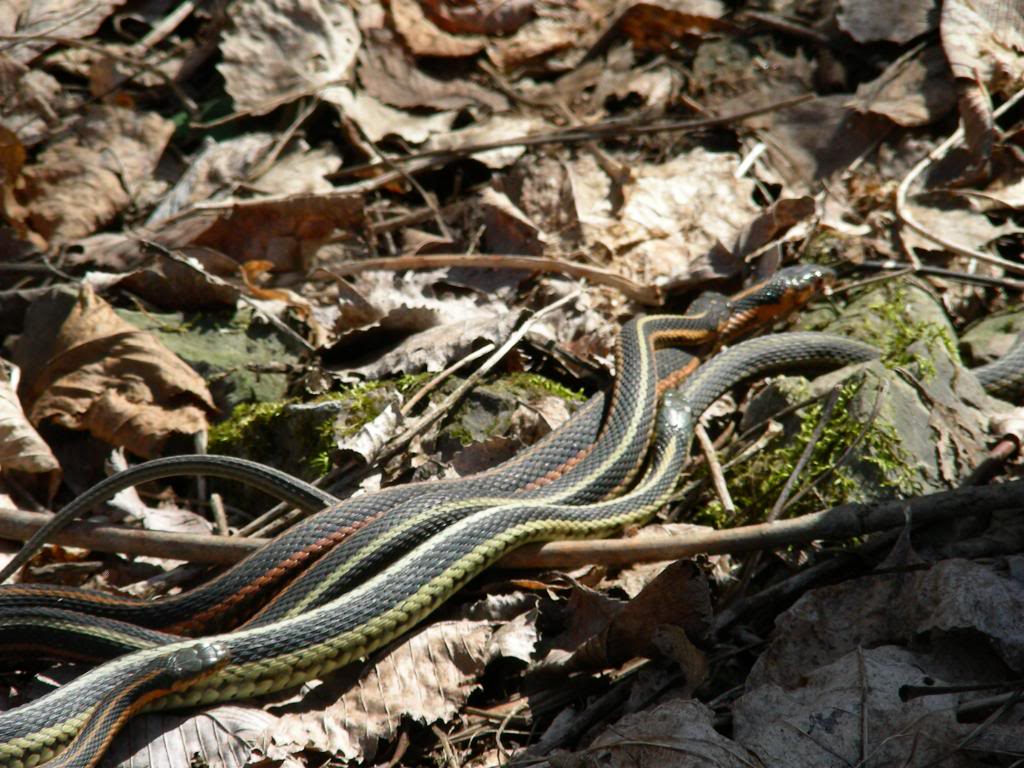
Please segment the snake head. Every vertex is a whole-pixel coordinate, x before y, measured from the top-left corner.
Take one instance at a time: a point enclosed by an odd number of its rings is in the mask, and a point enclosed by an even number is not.
[[[225,645],[215,642],[200,642],[174,651],[169,655],[162,659],[162,663],[170,677],[176,680],[189,680],[205,676],[223,667],[230,659],[230,652]]]
[[[813,297],[824,294],[829,287],[834,284],[837,276],[834,270],[826,266],[813,264],[788,267],[779,270],[772,279],[780,284],[779,290],[784,294],[789,294],[789,300],[793,302],[793,308],[803,305]]]
[[[835,281],[836,275],[832,269],[819,265],[798,265],[778,270],[774,275],[732,298],[730,316],[724,327],[720,329],[720,337],[725,341],[730,341],[753,329],[786,317],[821,293]]]

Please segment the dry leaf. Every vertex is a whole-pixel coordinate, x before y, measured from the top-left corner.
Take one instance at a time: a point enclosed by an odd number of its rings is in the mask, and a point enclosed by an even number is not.
[[[698,2],[679,3],[675,2],[640,2],[632,4],[612,26],[630,39],[636,49],[663,52],[674,48],[685,42],[688,37],[697,40],[709,33],[732,31],[732,26],[719,20],[727,13],[724,6],[716,0],[702,0]]]
[[[367,364],[346,366],[347,372],[371,379],[395,374],[442,370],[471,352],[483,341],[499,342],[507,337],[516,323],[518,315],[497,315],[485,310],[477,310],[449,322],[443,322],[409,336],[388,352]],[[422,311],[417,311],[413,314],[422,315]],[[394,317],[396,313],[390,313],[388,317]]]
[[[48,446],[31,425],[25,415],[17,395],[17,390],[20,377],[20,368],[0,359],[0,470],[15,470],[36,474],[55,472],[59,473],[61,467]]]
[[[326,178],[341,168],[343,161],[334,149],[328,146],[311,148],[304,141],[294,142],[292,150],[283,155],[254,181],[253,186],[267,194],[321,194],[333,192],[335,188]]]
[[[875,80],[860,85],[850,105],[861,113],[871,113],[884,116],[901,126],[912,127],[929,124],[939,119],[952,110],[956,103],[955,92],[950,77],[949,66],[940,46],[930,46],[909,60],[901,58],[894,62]]]
[[[1011,0],[943,0],[940,28],[943,48],[954,76],[973,83],[980,82],[989,92],[1016,91],[1024,74],[1024,17],[1018,4]]]
[[[485,122],[462,129],[434,136],[427,146],[431,149],[450,149],[454,150],[473,145],[494,143],[511,140],[535,134],[549,128],[548,124],[538,118],[513,114],[504,114],[495,116]],[[525,153],[525,149],[520,145],[510,144],[507,146],[472,154],[473,159],[493,169],[500,169],[509,166]]]
[[[196,714],[148,714],[133,718],[124,730],[117,736],[104,760],[104,764],[124,768],[194,768],[198,764],[215,768],[241,768],[253,764],[254,752],[263,734],[273,729],[278,718],[254,706],[220,705]]]
[[[968,148],[976,168],[986,175],[993,145],[997,138],[989,93],[1007,93],[1017,90],[1024,79],[1024,14],[1013,0],[946,0],[942,6],[940,30],[943,49],[958,86],[961,116]]]
[[[46,36],[56,34],[64,38],[78,39],[92,34],[124,0],[98,0],[83,5],[79,0],[7,0],[5,8],[0,8],[0,34],[15,35],[21,38],[6,42],[4,54],[26,65],[57,42]]]
[[[796,684],[808,671],[832,663],[852,649],[896,642],[908,643],[915,638],[950,634],[955,636],[967,629],[984,640],[1012,670],[1024,671],[1024,628],[1018,620],[1024,613],[1024,584],[990,565],[952,559],[940,561],[927,570],[885,575],[871,575],[809,592],[776,620],[777,631],[767,651],[759,658],[747,683],[751,686],[772,683],[787,687]]]
[[[190,245],[212,248],[242,263],[253,260],[266,260],[273,263],[275,272],[305,269],[313,254],[325,241],[341,232],[348,232],[360,226],[363,218],[362,196],[351,193],[333,193],[325,195],[306,194],[263,200],[238,200],[223,212],[201,211],[188,214],[174,222],[174,226],[183,230],[181,238],[168,231],[162,232],[162,241],[173,240],[172,248]]]
[[[776,239],[781,237],[799,223],[809,219],[815,213],[816,207],[813,198],[807,196],[798,198],[783,198],[774,202],[743,228],[736,238],[732,250],[733,256],[742,259],[754,253]]]
[[[457,115],[453,110],[424,115],[392,108],[364,91],[355,91],[345,86],[326,88],[321,95],[322,100],[337,106],[342,117],[356,124],[370,142],[377,142],[389,136],[400,137],[413,144],[421,144],[434,135],[447,135]]]
[[[0,115],[0,124],[15,133],[24,146],[33,146],[46,138],[50,133],[57,116],[71,114],[80,106],[81,96],[62,89],[59,81],[51,75],[38,69],[31,69],[10,59],[0,56],[0,102],[4,107]]]
[[[837,20],[840,27],[859,43],[882,41],[905,43],[926,33],[937,25],[938,5],[937,0],[841,0]]]
[[[1010,219],[996,225],[983,213],[971,209],[963,200],[948,193],[936,192],[917,196],[907,204],[915,220],[928,231],[956,244],[971,249],[984,251],[999,238],[1018,235],[1023,230]],[[926,250],[942,249],[933,242],[910,230],[903,230],[901,236],[909,247]]]
[[[201,201],[223,196],[234,189],[237,184],[248,180],[252,169],[263,160],[267,153],[274,145],[274,136],[264,133],[252,133],[219,142],[207,141],[201,150],[194,155],[187,169],[147,219],[147,226],[151,227],[162,220],[167,219]]]
[[[705,638],[709,629],[712,615],[708,582],[692,561],[680,560],[669,565],[634,598],[625,604],[606,627],[581,644],[567,663],[570,669],[616,667],[638,656],[654,658],[660,655],[661,649],[655,639],[655,631],[666,628],[680,630],[693,641]],[[701,681],[687,681],[695,685]]]
[[[305,695],[299,704],[287,706],[272,734],[266,752],[270,759],[280,759],[309,748],[333,754],[345,760],[370,760],[376,755],[378,740],[392,741],[404,717],[425,724],[450,720],[479,685],[477,678],[504,647],[513,647],[518,655],[524,652],[522,642],[495,641],[496,627],[491,619],[446,621],[433,624],[399,644],[367,669],[347,669]]]
[[[173,310],[197,310],[213,308],[234,307],[240,293],[239,289],[213,277],[210,265],[217,262],[219,254],[201,249],[182,249],[203,269],[194,269],[178,261],[159,255],[153,258],[152,263],[124,273],[88,272],[83,281],[98,291],[110,291],[116,286],[144,299],[157,307]],[[87,246],[83,253],[102,258],[111,252],[101,253],[105,248],[93,249]],[[123,242],[127,246],[138,249],[138,240],[133,239]],[[220,256],[219,261],[231,261]],[[231,260],[232,268],[238,266]]]
[[[718,733],[714,726],[714,712],[696,700],[674,699],[643,711],[623,717],[597,736],[589,747],[568,757],[582,762],[565,764],[599,765],[603,768],[635,768],[642,766],[669,768],[750,768],[760,764],[756,757],[741,746]],[[792,765],[785,761],[776,765]]]
[[[390,6],[395,29],[415,56],[462,57],[471,56],[483,50],[487,42],[486,37],[474,35],[452,35],[440,29],[429,20],[417,0],[391,0]]]
[[[479,105],[496,112],[508,110],[508,100],[500,94],[462,77],[443,79],[431,76],[424,72],[408,51],[396,41],[391,31],[379,29],[367,33],[357,69],[360,83],[368,95],[394,107],[428,107],[439,110],[453,110]],[[479,10],[475,6],[464,6],[468,10]]]
[[[404,424],[404,419],[396,403],[390,403],[374,418],[360,428],[356,434],[336,441],[338,451],[350,454],[355,454],[364,465],[373,465],[380,452],[392,438],[396,436]]]
[[[25,187],[18,196],[29,211],[31,228],[46,240],[61,242],[88,235],[111,220],[131,204],[136,190],[151,178],[157,162],[174,129],[173,123],[156,114],[107,106],[91,106],[71,127],[66,136],[48,145],[34,162],[23,169]]]
[[[957,768],[977,765],[969,754],[957,750],[956,745],[978,727],[976,723],[958,723],[956,715],[957,695],[937,693],[903,701],[899,695],[902,686],[935,687],[952,684],[991,682],[991,669],[986,677],[951,677],[958,672],[977,675],[978,669],[959,668],[951,648],[944,654],[918,653],[886,645],[852,650],[831,664],[805,674],[794,688],[772,685],[748,686],[748,692],[737,701],[734,711],[735,740],[758,756],[766,765],[784,765],[799,768],[846,768],[857,763],[884,766],[922,766],[939,764]]]
[[[484,234],[487,252],[499,254],[517,254],[542,255],[547,238],[527,216],[505,195],[489,187],[481,191],[480,200],[486,228]]]
[[[224,61],[217,66],[225,80],[225,87],[239,111],[262,114],[302,96],[314,94],[326,86],[347,82],[351,76],[362,37],[351,10],[347,4],[314,0],[243,0],[234,4],[230,14],[232,29],[224,34],[220,48]]]
[[[587,241],[591,246],[613,254],[616,270],[642,283],[665,283],[680,277],[691,277],[698,271],[716,273],[708,255],[717,244],[733,242],[741,230],[759,211],[752,199],[754,184],[748,177],[736,179],[735,172],[740,157],[727,153],[713,153],[697,148],[663,163],[633,166],[633,180],[624,187],[625,203],[619,211],[613,212],[606,197],[594,192],[591,177],[603,175],[589,156],[581,158],[571,169],[574,189],[578,190],[576,208]]]
[[[772,140],[779,144],[778,157],[774,167],[795,190],[805,191],[812,186],[812,182],[832,175],[845,169],[879,140],[889,123],[881,117],[860,114],[849,107],[849,94],[832,94],[772,114],[770,119]],[[769,143],[770,151],[775,157],[775,151]]]
[[[27,377],[22,390],[31,421],[37,425],[48,419],[65,428],[87,430],[95,437],[145,457],[155,457],[173,432],[192,434],[207,428],[206,414],[215,410],[211,396],[201,377],[150,334],[140,331],[119,318],[110,306],[85,285],[77,299],[61,296],[43,305],[36,304],[26,320],[26,329],[15,350]]]
[[[455,34],[511,35],[532,17],[536,0],[488,0],[478,3],[469,3],[451,2],[447,0],[424,0],[423,4],[435,24],[446,31]]]
[[[577,0],[568,2],[537,2],[534,7],[535,17],[509,37],[490,39],[487,48],[488,56],[500,70],[507,72],[518,66],[536,65],[541,59],[547,59],[546,66],[555,70],[568,69],[581,61],[587,51],[579,45],[582,40],[591,37],[596,30],[600,16],[591,4]]]

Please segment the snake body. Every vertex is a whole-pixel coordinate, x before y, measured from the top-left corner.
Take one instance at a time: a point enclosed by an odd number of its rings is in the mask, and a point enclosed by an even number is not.
[[[512,549],[530,541],[603,536],[648,519],[671,495],[686,456],[695,416],[739,379],[796,366],[837,365],[871,359],[878,353],[867,345],[817,334],[787,334],[745,342],[723,353],[699,371],[680,391],[667,392],[658,415],[655,442],[643,474],[631,491],[616,498],[589,504],[557,504],[543,499],[519,500],[477,510],[448,526],[357,587],[298,616],[201,640],[186,640],[136,651],[97,667],[51,694],[0,716],[0,766],[19,768],[54,754],[89,721],[126,680],[134,680],[165,659],[191,648],[218,647],[229,660],[210,674],[180,682],[149,703],[146,708],[199,704],[258,695],[290,687],[324,674],[369,653],[412,628],[482,570]],[[19,619],[0,616],[0,634]],[[103,752],[90,753],[88,744],[76,746],[90,761]],[[34,629],[41,634],[48,626],[40,619]]]
[[[477,509],[517,498],[566,503],[586,503],[616,493],[628,485],[651,438],[658,392],[686,375],[697,364],[692,357],[672,348],[659,358],[655,350],[666,344],[699,346],[736,337],[752,327],[797,308],[832,278],[829,269],[813,266],[788,268],[729,299],[714,294],[701,298],[686,315],[645,316],[623,326],[616,349],[619,372],[607,409],[601,399],[593,399],[575,418],[522,455],[490,471],[459,481],[399,486],[375,494],[334,503],[211,581],[182,595],[151,601],[61,586],[29,584],[0,587],[0,612],[50,606],[186,635],[223,628],[229,618],[279,592],[257,621],[265,624],[325,602],[388,564],[424,537]],[[102,484],[101,492],[87,492],[71,515],[61,512],[55,527],[135,478],[115,476]],[[326,552],[329,556],[288,589],[279,588]],[[320,492],[316,489],[278,488],[294,497]],[[210,457],[210,468],[217,470],[218,457]]]

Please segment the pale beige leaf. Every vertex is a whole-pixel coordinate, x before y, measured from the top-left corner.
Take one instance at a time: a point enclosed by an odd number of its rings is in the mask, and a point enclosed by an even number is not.
[[[939,46],[931,46],[908,60],[901,58],[889,65],[884,72],[875,79],[859,86],[851,105],[860,112],[869,112],[887,117],[899,126],[910,127],[929,124],[942,117],[954,108],[956,101],[956,95],[945,56]]]
[[[370,378],[402,372],[439,371],[470,352],[479,340],[495,341],[505,338],[517,315],[509,312],[506,302],[494,295],[480,300],[470,296],[440,295],[433,287],[443,279],[444,271],[416,271],[398,275],[388,272],[377,271],[359,274],[357,288],[379,314],[374,322],[343,336],[336,345],[336,351],[350,350],[347,369]],[[405,336],[404,340],[383,355],[374,355],[365,363],[366,341],[383,331],[395,336]]]
[[[376,142],[388,136],[399,136],[414,144],[421,144],[434,134],[447,134],[456,116],[455,111],[446,111],[423,115],[393,108],[361,90],[355,91],[342,85],[324,89],[321,99],[337,106],[342,115],[360,127],[370,141]]]
[[[77,298],[58,297],[29,315],[26,331],[16,349],[27,380],[22,392],[34,425],[50,419],[65,428],[86,430],[100,439],[146,457],[156,456],[171,433],[193,434],[207,427],[206,414],[214,409],[212,398],[202,378],[150,334],[140,331],[117,316],[111,307],[85,285]]]
[[[1024,14],[1019,3],[1014,0],[945,0],[942,5],[940,30],[943,48],[955,77],[983,84],[990,91],[1017,90],[1024,75]]]
[[[881,41],[904,43],[925,33],[936,26],[938,10],[938,0],[842,0],[837,18],[839,26],[859,43]]]
[[[534,17],[512,35],[504,38],[496,37],[489,41],[487,49],[488,56],[501,71],[509,71],[520,65],[561,54],[567,60],[556,63],[562,65],[579,63],[586,51],[580,42],[594,37],[601,17],[590,3],[577,1],[563,2],[554,3],[538,2],[533,5]]]
[[[712,269],[707,255],[718,243],[732,243],[743,228],[760,211],[752,199],[753,181],[746,177],[737,179],[735,173],[741,158],[730,153],[713,153],[697,148],[663,163],[632,166],[633,179],[623,189],[625,204],[616,212],[608,208],[607,199],[585,192],[577,197],[577,209],[586,239],[591,246],[612,253],[617,270],[642,283],[661,283],[692,274],[697,268]],[[573,165],[574,189],[587,190],[592,177],[600,174],[592,157],[586,156]]]
[[[0,7],[0,35],[18,35],[21,39],[5,43],[5,54],[22,63],[28,63],[40,53],[57,44],[49,36],[76,39],[91,35],[124,0],[99,0],[83,3],[79,0],[6,0]]]
[[[159,158],[174,129],[174,124],[155,113],[104,105],[91,106],[73,125],[65,137],[48,145],[33,164],[26,166],[22,173],[26,186],[24,193],[31,227],[49,241],[60,242],[87,235],[108,222],[132,203],[134,192],[144,183],[149,181]]]
[[[997,238],[1019,235],[1023,230],[1010,219],[997,224],[992,222],[984,213],[970,209],[960,201],[943,193],[935,193],[917,197],[908,204],[914,219],[927,230],[952,243],[971,249],[985,251]],[[942,247],[910,230],[900,233],[908,246],[928,250]]]
[[[451,719],[479,685],[478,677],[489,661],[504,648],[513,648],[517,655],[524,653],[523,642],[495,642],[495,625],[490,619],[445,621],[433,624],[399,644],[368,669],[346,671],[306,694],[298,705],[289,705],[289,713],[283,714],[271,737],[265,754],[272,759],[279,759],[308,748],[330,753],[346,760],[367,760],[373,758],[379,740],[389,741],[394,738],[403,719],[428,724]]]
[[[283,156],[253,182],[255,187],[267,193],[290,194],[325,193],[333,191],[335,187],[325,178],[342,167],[342,160],[336,151],[328,147],[310,148],[304,141],[295,142],[295,148]]]
[[[195,154],[188,168],[180,177],[174,186],[148,218],[147,225],[151,226],[180,212],[195,203],[215,197],[220,197],[234,189],[237,184],[248,181],[252,170],[263,161],[276,140],[269,133],[250,133],[220,142],[206,141],[202,149]]]
[[[32,473],[43,473],[59,471],[59,464],[49,447],[28,421],[16,392],[20,375],[19,368],[0,359],[0,469],[11,469]]]
[[[351,76],[362,37],[348,4],[315,0],[242,0],[233,4],[230,16],[233,26],[224,36],[221,46],[224,61],[217,66],[225,80],[225,87],[239,111],[263,114],[281,105],[307,94],[314,94],[326,86],[347,82]]]
[[[428,144],[429,149],[457,149],[471,145],[505,141],[542,132],[551,128],[548,124],[538,118],[514,114],[502,114],[493,117],[485,122],[462,129],[435,136]],[[472,155],[474,159],[493,169],[499,169],[510,165],[525,153],[525,147],[510,144],[509,146],[501,147]]]
[[[361,366],[348,368],[349,372],[371,379],[398,373],[410,373],[442,370],[471,352],[482,341],[499,342],[508,336],[516,320],[516,315],[507,314],[501,315],[484,310],[478,310],[447,321],[442,320],[421,331],[410,335],[397,346],[373,362]]]
[[[210,768],[240,768],[251,764],[262,734],[273,728],[277,720],[275,716],[255,706],[221,705],[196,714],[149,714],[134,718],[114,741],[103,763],[121,768],[193,768],[199,763]]]
[[[396,403],[390,403],[377,416],[367,423],[354,435],[337,440],[335,445],[340,452],[355,454],[363,464],[370,465],[374,463],[379,453],[399,431],[403,425],[404,419]]]
[[[0,101],[5,107],[0,113],[0,124],[17,135],[23,146],[33,146],[46,138],[51,132],[50,124],[55,114],[73,112],[82,100],[79,95],[62,89],[58,80],[51,75],[38,69],[32,69],[11,59],[5,59],[0,55]]]

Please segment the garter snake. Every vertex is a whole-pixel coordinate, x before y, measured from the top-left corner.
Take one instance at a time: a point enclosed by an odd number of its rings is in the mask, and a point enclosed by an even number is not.
[[[149,601],[62,586],[27,584],[0,587],[0,611],[50,606],[188,634],[221,626],[225,618],[266,598],[312,560],[330,553],[305,579],[281,593],[259,621],[268,622],[329,600],[448,523],[483,506],[524,498],[583,504],[616,493],[627,485],[637,468],[636,456],[642,455],[650,439],[658,390],[675,383],[696,365],[692,357],[673,355],[667,367],[656,359],[654,349],[663,344],[700,345],[732,338],[796,309],[831,279],[831,271],[814,265],[782,269],[776,275],[728,299],[713,294],[698,300],[687,315],[646,316],[625,324],[616,349],[619,372],[602,427],[603,402],[595,397],[574,419],[525,453],[488,472],[458,481],[400,486],[335,504],[269,543],[266,547],[207,583],[182,595]],[[116,476],[107,480],[106,493],[120,485]]]
[[[147,708],[182,706],[254,696],[280,690],[320,676],[369,653],[412,628],[480,572],[511,549],[531,541],[602,536],[647,520],[671,495],[687,453],[695,417],[738,380],[795,366],[840,365],[877,358],[877,351],[865,344],[819,334],[786,334],[744,342],[723,353],[701,368],[680,390],[666,393],[659,411],[654,446],[640,480],[631,491],[616,498],[589,504],[556,504],[544,499],[519,500],[474,511],[420,544],[362,584],[328,602],[295,617],[200,640],[181,640],[165,645],[144,648],[101,665],[48,695],[0,716],[0,767],[21,768],[49,758],[81,731],[85,743],[72,742],[83,766],[96,763],[110,735],[89,725],[121,697],[118,692],[182,652],[224,657],[223,665],[160,688],[143,686]],[[0,632],[60,633],[78,631],[43,613],[37,616],[0,615]],[[90,626],[97,628],[109,620],[93,618]]]

